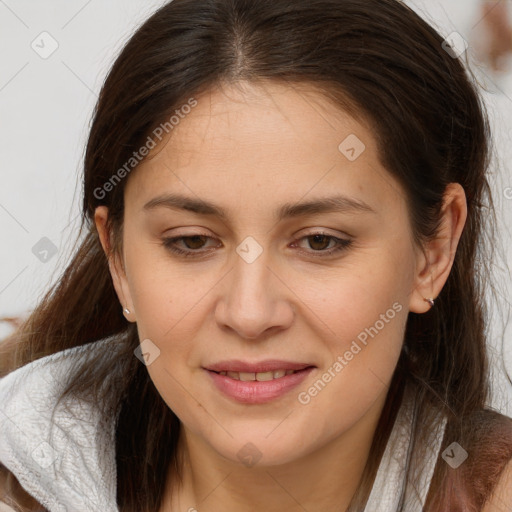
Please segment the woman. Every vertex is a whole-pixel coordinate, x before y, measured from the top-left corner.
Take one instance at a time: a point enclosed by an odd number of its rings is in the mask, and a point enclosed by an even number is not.
[[[98,102],[86,152],[83,203],[85,237],[61,280],[17,333],[15,360],[0,383],[3,416],[0,458],[4,468],[4,502],[20,510],[178,511],[283,510],[405,511],[504,510],[512,505],[512,420],[487,408],[488,382],[484,329],[482,250],[490,201],[486,172],[489,162],[489,127],[479,95],[463,65],[441,36],[406,6],[394,0],[210,0],[176,0],[159,9],[131,38],[109,73]]]

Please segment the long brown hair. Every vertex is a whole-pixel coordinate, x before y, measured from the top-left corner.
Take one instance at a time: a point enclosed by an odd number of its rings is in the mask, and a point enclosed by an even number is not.
[[[117,501],[122,512],[157,511],[161,505],[169,467],[179,480],[180,470],[176,447],[181,424],[157,392],[144,366],[132,355],[139,342],[136,327],[124,319],[93,219],[96,206],[108,206],[112,258],[122,254],[123,194],[128,175],[107,190],[104,186],[146,141],[149,134],[189,100],[219,83],[264,80],[309,84],[355,116],[363,116],[372,123],[383,165],[404,186],[415,242],[422,244],[437,234],[444,190],[451,181],[461,183],[467,196],[468,217],[448,280],[428,314],[409,313],[402,352],[396,369],[363,478],[351,504],[351,511],[363,509],[406,383],[415,389],[418,412],[414,425],[414,452],[420,453],[437,410],[447,415],[449,425],[446,436],[471,441],[467,427],[488,401],[488,368],[485,339],[485,312],[486,256],[493,243],[493,206],[486,174],[491,158],[489,122],[473,76],[461,60],[445,50],[444,38],[406,5],[394,0],[175,0],[163,6],[140,27],[126,45],[107,76],[95,110],[85,156],[82,224],[78,249],[62,276],[16,334],[16,351],[9,371],[49,354],[116,334],[116,367],[103,355],[80,366],[70,375],[65,394],[93,399],[104,407],[105,418],[118,414],[116,435]],[[447,473],[439,466],[429,493],[430,510],[449,510],[453,499],[446,489]],[[491,490],[484,486],[467,497],[467,504],[482,504]],[[120,392],[116,396],[104,382],[113,375]],[[408,474],[415,474],[412,460]],[[502,449],[503,460],[510,455]]]

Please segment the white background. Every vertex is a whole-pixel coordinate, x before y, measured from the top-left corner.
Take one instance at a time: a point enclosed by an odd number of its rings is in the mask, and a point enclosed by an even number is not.
[[[1,147],[0,186],[0,315],[25,315],[38,301],[50,283],[56,279],[68,260],[78,225],[81,196],[80,176],[84,147],[92,111],[105,74],[123,44],[138,25],[165,1],[101,0],[0,0],[0,143]],[[512,76],[493,77],[481,71],[480,80],[487,90],[483,93],[490,110],[501,166],[490,170],[500,223],[500,237],[508,267],[512,267],[512,239],[509,228],[512,224],[512,200],[505,199],[504,190],[511,186]],[[512,394],[500,361],[504,342],[506,367],[512,373],[512,328],[509,319],[512,281],[504,261],[497,261],[494,271],[502,296],[495,302],[488,301],[493,315],[490,324],[490,350],[495,366],[493,406],[512,416]],[[470,42],[469,54],[482,26],[477,10],[477,0],[417,0],[410,3],[446,37],[455,30]],[[43,59],[30,47],[33,41],[40,41],[40,34],[46,31],[58,42],[58,48],[49,58]],[[57,247],[57,254],[43,264],[32,252],[33,245],[45,236]],[[10,332],[8,325],[0,323],[0,337]]]

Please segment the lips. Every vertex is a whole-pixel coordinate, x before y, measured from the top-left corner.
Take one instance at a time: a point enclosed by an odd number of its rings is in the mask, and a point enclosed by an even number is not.
[[[250,373],[251,380],[243,380],[234,378],[228,375],[223,375],[224,372],[218,372],[204,368],[205,373],[206,373],[215,387],[225,396],[238,403],[256,405],[276,400],[285,395],[298,386],[314,372],[316,371],[316,367],[309,365],[303,369],[294,371],[290,370],[291,374],[280,376],[271,380],[265,380],[251,379],[253,375],[260,375],[263,373],[258,374]],[[286,370],[276,370],[276,372],[283,372]],[[261,368],[261,362],[257,367]],[[297,365],[298,363],[289,363]]]

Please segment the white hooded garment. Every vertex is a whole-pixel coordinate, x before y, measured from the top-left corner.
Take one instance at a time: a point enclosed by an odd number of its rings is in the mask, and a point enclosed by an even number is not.
[[[70,399],[62,402],[55,408],[56,400],[73,362],[87,351],[102,351],[106,354],[113,353],[109,348],[116,339],[109,337],[95,343],[73,348],[39,359],[16,370],[0,380],[0,462],[15,475],[24,489],[50,512],[115,512],[119,510],[116,503],[115,417],[106,423],[102,421],[98,409],[92,404]],[[380,464],[370,496],[364,512],[395,512],[403,507],[408,512],[421,512],[424,504],[439,452],[446,423],[446,418],[440,418],[437,429],[431,433],[430,447],[422,469],[420,492],[410,492],[405,484],[405,468],[408,456],[414,405],[411,396],[406,392]]]

